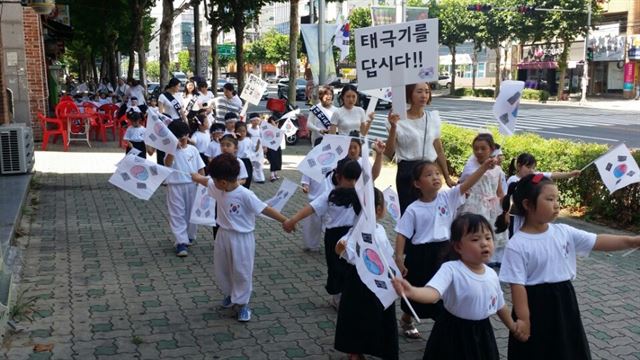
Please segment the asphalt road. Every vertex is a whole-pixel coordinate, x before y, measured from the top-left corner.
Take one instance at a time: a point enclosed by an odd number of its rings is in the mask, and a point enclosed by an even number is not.
[[[630,147],[640,148],[640,113],[628,111],[592,108],[584,108],[573,106],[563,106],[547,104],[523,103],[519,108],[516,132],[531,132],[536,133],[545,138],[565,138],[578,141],[613,144],[623,142]],[[435,96],[430,108],[440,111],[441,118],[445,122],[468,128],[479,129],[485,129],[489,126],[498,126],[491,110],[494,102],[463,99],[457,99]],[[371,137],[386,139],[386,116],[389,111],[379,108],[376,112],[376,116],[370,132]],[[259,106],[250,106],[249,112],[253,111],[266,112],[266,101],[262,101]],[[308,108],[302,101],[297,101],[304,114]],[[275,88],[270,87],[268,97],[275,97]]]

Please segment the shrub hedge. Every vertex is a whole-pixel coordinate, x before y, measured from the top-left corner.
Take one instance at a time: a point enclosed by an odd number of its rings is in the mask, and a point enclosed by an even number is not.
[[[622,227],[640,227],[640,184],[637,183],[610,194],[602,182],[595,165],[590,165],[579,177],[568,180],[558,180],[561,205],[575,210],[579,208],[584,209],[587,217],[606,220],[614,221]],[[525,133],[507,137],[500,135],[496,129],[491,129],[497,143],[501,144],[505,159],[502,165],[503,170],[507,173],[510,161],[523,152],[531,153],[537,159],[537,169],[544,171],[569,171],[582,168],[608,150],[608,146],[600,144],[577,142],[561,139],[545,139],[535,134]],[[463,128],[449,124],[442,124],[442,141],[452,174],[459,174],[472,152],[471,143],[478,131]],[[640,151],[634,151],[633,156],[640,164]]]
[[[545,90],[524,89],[522,95],[522,99],[533,100],[544,102],[548,100],[550,96],[550,93],[546,90]]]
[[[454,91],[456,96],[468,96],[483,97],[487,97],[494,98],[494,89],[488,88],[479,88],[474,91],[471,88],[466,87],[462,88],[458,88]],[[550,94],[548,91],[544,90],[524,89],[522,95],[522,99],[530,100],[534,100],[543,102],[549,100]]]

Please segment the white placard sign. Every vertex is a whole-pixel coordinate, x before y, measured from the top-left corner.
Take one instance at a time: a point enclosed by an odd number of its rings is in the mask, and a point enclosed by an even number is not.
[[[216,204],[216,200],[208,194],[207,188],[199,184],[198,185],[193,203],[189,222],[193,224],[212,226],[216,226],[215,212]]]
[[[258,105],[264,93],[267,89],[268,84],[267,82],[252,74],[250,74],[246,81],[240,97],[244,100],[254,105]]]
[[[364,90],[384,88],[390,85],[395,86],[423,82],[438,81],[438,19],[427,19],[390,25],[377,26],[357,29],[355,31],[356,61],[358,84],[359,88]],[[397,79],[401,79],[402,83],[397,83]]]

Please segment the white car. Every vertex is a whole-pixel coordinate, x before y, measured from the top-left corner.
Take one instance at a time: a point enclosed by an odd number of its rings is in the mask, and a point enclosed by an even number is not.
[[[438,84],[440,87],[449,88],[449,87],[451,84],[451,77],[448,75],[440,75],[438,79]]]

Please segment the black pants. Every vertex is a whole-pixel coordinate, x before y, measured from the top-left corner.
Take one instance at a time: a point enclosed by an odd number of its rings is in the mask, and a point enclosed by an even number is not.
[[[144,141],[128,141],[134,146],[132,147],[140,151],[141,152],[137,155],[140,157],[146,159],[146,147]],[[127,155],[131,150],[131,147],[128,146],[126,150]]]
[[[419,161],[410,161],[402,160],[397,164],[396,187],[398,194],[401,214],[403,214],[407,207],[418,198],[416,190],[413,183],[414,182],[413,175],[413,170],[415,166]]]
[[[241,158],[240,160],[244,163],[247,173],[247,179],[246,177],[245,182],[243,185],[245,188],[250,189],[251,181],[252,183],[253,171],[253,166],[249,158]]]

